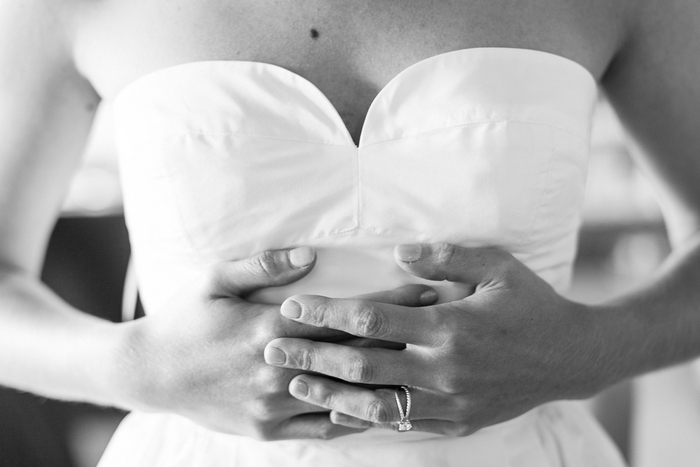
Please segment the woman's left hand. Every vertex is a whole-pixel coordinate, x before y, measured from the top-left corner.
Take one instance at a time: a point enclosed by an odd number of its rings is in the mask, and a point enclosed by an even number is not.
[[[281,309],[284,316],[306,324],[341,330],[357,336],[407,344],[403,350],[360,348],[293,338],[276,338],[265,348],[265,360],[272,365],[309,371],[292,379],[289,389],[293,397],[331,410],[332,422],[352,427],[375,426],[396,429],[400,416],[395,395],[397,386],[408,386],[412,397],[411,421],[413,429],[456,436],[465,436],[483,427],[511,419],[541,404],[552,400],[588,397],[601,389],[605,363],[594,326],[593,310],[560,297],[549,285],[509,254],[494,248],[463,248],[448,244],[402,245],[396,248],[397,263],[406,271],[423,278],[464,283],[475,287],[475,292],[462,300],[420,308],[413,308],[349,299],[335,299],[306,295],[292,297],[284,302]],[[399,390],[404,406],[406,396]]]

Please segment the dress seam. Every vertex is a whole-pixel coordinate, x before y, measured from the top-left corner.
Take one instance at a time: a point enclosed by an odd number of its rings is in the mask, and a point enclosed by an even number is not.
[[[540,125],[550,127],[564,132],[584,142],[586,138],[558,125],[546,122],[538,121],[515,119],[490,119],[454,125],[450,125],[416,133],[406,135],[396,138],[391,138],[359,146],[355,145],[337,143],[329,141],[314,141],[299,139],[279,137],[231,131],[166,131],[161,134],[172,135],[234,136],[281,141],[286,141],[339,147],[359,149],[361,150],[372,146],[394,142],[448,130],[466,127],[497,123],[508,123]]]
[[[552,169],[559,144],[558,141],[551,150],[546,170],[545,177],[544,187],[541,194],[540,201],[534,214],[531,225],[518,243],[518,245],[524,245],[531,236],[534,230],[540,215],[542,209],[546,203],[547,195],[549,193]]]
[[[263,135],[258,135],[239,132],[218,132],[196,131],[166,131],[161,134],[166,135],[180,136],[187,135],[220,136],[237,136],[260,139],[294,142],[338,147],[351,148],[357,149],[357,146],[353,145],[336,143],[328,141],[312,141],[300,139],[287,138]]]
[[[430,239],[425,239],[421,240],[420,238],[413,236],[391,233],[387,233],[365,228],[358,226],[352,227],[326,234],[308,237],[294,244],[296,246],[301,245],[305,242],[314,240],[330,238],[347,234],[354,232],[361,232],[375,236],[390,238],[406,239],[419,242],[430,242]]]
[[[496,123],[505,123],[528,124],[547,126],[564,132],[584,142],[587,140],[584,137],[576,134],[569,130],[560,126],[545,122],[527,120],[505,119],[493,119],[466,123],[462,124],[446,126],[422,132],[417,133],[370,143],[359,147],[359,149],[362,149],[377,145],[390,143],[395,141],[399,141],[405,139],[409,139],[442,131],[465,127],[482,125]]]
[[[174,174],[173,170],[168,158],[164,156],[165,152],[161,141],[160,148],[160,152],[159,156],[160,162],[168,175],[167,178],[167,185],[169,193],[169,198],[174,201],[175,209],[177,214],[177,218],[180,231],[184,237],[184,241],[190,248],[194,252],[201,257],[203,255],[195,243],[189,231],[185,228],[183,212],[182,211],[182,204],[179,199],[173,186]]]

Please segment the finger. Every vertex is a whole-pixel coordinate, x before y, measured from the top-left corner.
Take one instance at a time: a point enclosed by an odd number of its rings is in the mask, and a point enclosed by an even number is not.
[[[309,247],[299,247],[293,249],[265,251],[252,257],[240,260],[222,262],[213,270],[208,282],[208,295],[213,298],[236,296],[242,297],[262,288],[286,285],[296,281],[307,275],[312,269],[315,263],[315,251]]]
[[[396,342],[385,341],[376,339],[368,339],[351,336],[343,339],[334,338],[332,339],[323,339],[327,342],[332,342],[348,346],[362,348],[379,348],[397,350],[402,350],[406,348],[405,344]]]
[[[415,284],[407,285],[391,290],[372,293],[355,296],[354,299],[359,299],[403,306],[417,307],[431,305],[437,301],[438,297],[437,292],[431,287],[425,285]]]
[[[396,399],[398,395],[404,414],[407,406],[405,392],[401,389],[390,388],[378,389],[365,388],[316,375],[303,374],[291,379],[289,386],[290,394],[301,401],[363,420],[367,422],[383,424],[396,422],[400,420],[401,416]],[[412,386],[409,390],[411,395],[411,409],[408,417],[411,421],[426,419],[438,419],[448,421],[454,421],[459,410],[443,396],[436,393]]]
[[[349,427],[333,423],[330,419],[328,412],[326,411],[321,414],[304,414],[292,417],[283,421],[269,433],[264,436],[267,441],[294,439],[330,439],[361,432],[366,430],[366,428],[361,428]]]
[[[350,341],[350,345],[354,344],[355,337],[345,332],[329,328],[322,328],[313,326],[298,322],[287,320],[282,317],[277,330],[276,336],[282,336],[316,340],[320,341],[342,343],[345,345],[345,341]]]
[[[287,393],[281,393],[279,401],[274,407],[275,413],[282,417],[288,418],[300,415],[323,414],[328,415],[329,410],[325,408],[309,402],[298,400],[300,399],[292,397]]]
[[[441,312],[439,307],[406,307],[363,300],[351,299],[334,299],[312,295],[298,295],[283,301],[280,310],[282,315],[292,320],[314,326],[335,329],[360,337],[427,346],[436,345],[440,340],[436,330],[441,328],[439,316]]]
[[[501,280],[507,271],[511,269],[518,262],[508,253],[497,248],[466,248],[446,243],[438,243],[436,244],[412,244],[398,245],[394,252],[396,262],[404,270],[416,276],[431,280],[444,280],[477,286],[481,286]]]
[[[330,420],[335,424],[345,426],[349,428],[366,429],[373,427],[373,423],[368,421],[345,414],[341,412],[331,411],[330,416]]]
[[[412,426],[411,431],[418,431],[438,434],[456,437],[467,436],[477,430],[467,425],[443,420],[428,419],[424,420],[411,421]],[[333,411],[330,415],[331,422],[350,428],[361,429],[376,428],[380,428],[398,432],[398,422],[386,423],[373,423],[345,414]]]
[[[360,347],[379,347],[400,350],[404,348],[405,344],[374,339],[358,338],[342,332],[312,326],[313,330],[309,330],[309,326],[299,322],[284,320],[289,325],[282,328],[288,329],[287,335],[334,342],[341,342],[345,345]],[[437,300],[437,294],[433,288],[425,285],[417,284],[410,284],[391,290],[359,295],[354,298],[363,300],[406,306],[416,307],[434,304]]]
[[[359,348],[295,338],[279,338],[269,342],[264,351],[264,358],[267,363],[274,366],[318,373],[353,383],[391,385],[407,384],[421,386],[425,383],[426,372],[421,370],[422,362],[414,357],[412,352],[372,348]],[[405,368],[415,369],[410,375],[406,374]]]

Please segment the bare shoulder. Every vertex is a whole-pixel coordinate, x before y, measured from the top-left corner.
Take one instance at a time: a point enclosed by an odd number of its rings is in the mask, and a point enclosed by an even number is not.
[[[60,1],[52,0],[5,0],[0,5],[0,21],[3,27],[0,31],[4,36],[15,40],[11,42],[5,42],[4,52],[11,48],[30,50],[30,47],[43,43],[48,44],[52,42],[57,45],[64,42],[63,32],[60,23],[61,12],[66,10]]]
[[[28,133],[44,134],[47,130],[46,126],[51,119],[58,121],[57,113],[64,112],[63,117],[73,117],[72,113],[83,114],[92,112],[100,100],[87,80],[77,70],[74,59],[73,34],[70,24],[70,8],[74,5],[68,0],[5,0],[0,3],[0,90],[0,133],[14,135],[19,140],[36,142],[36,138],[29,138]],[[6,139],[0,147],[1,152],[12,148],[14,138]]]
[[[71,23],[72,12],[75,6],[73,0],[4,0],[0,5],[0,59],[3,81],[10,80],[5,86],[24,87],[34,85],[36,81],[50,76],[52,80],[69,78],[70,70],[74,68]]]

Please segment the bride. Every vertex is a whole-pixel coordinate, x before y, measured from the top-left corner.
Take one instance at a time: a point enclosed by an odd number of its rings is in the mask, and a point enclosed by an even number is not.
[[[617,466],[623,462],[588,414],[561,400],[585,398],[622,379],[700,355],[695,278],[700,271],[698,231],[700,165],[697,160],[700,85],[696,84],[699,8],[692,1],[566,2],[560,0],[427,2],[102,2],[11,0],[0,5],[1,238],[0,384],[56,398],[117,406],[133,411],[116,434],[100,465],[336,465]],[[657,175],[676,252],[653,282],[638,292],[598,306],[583,306],[560,297],[570,275],[585,179],[591,109],[598,89],[604,90],[646,156],[641,162]],[[127,222],[147,318],[114,325],[71,309],[37,281],[44,249],[99,101],[114,101]]]

